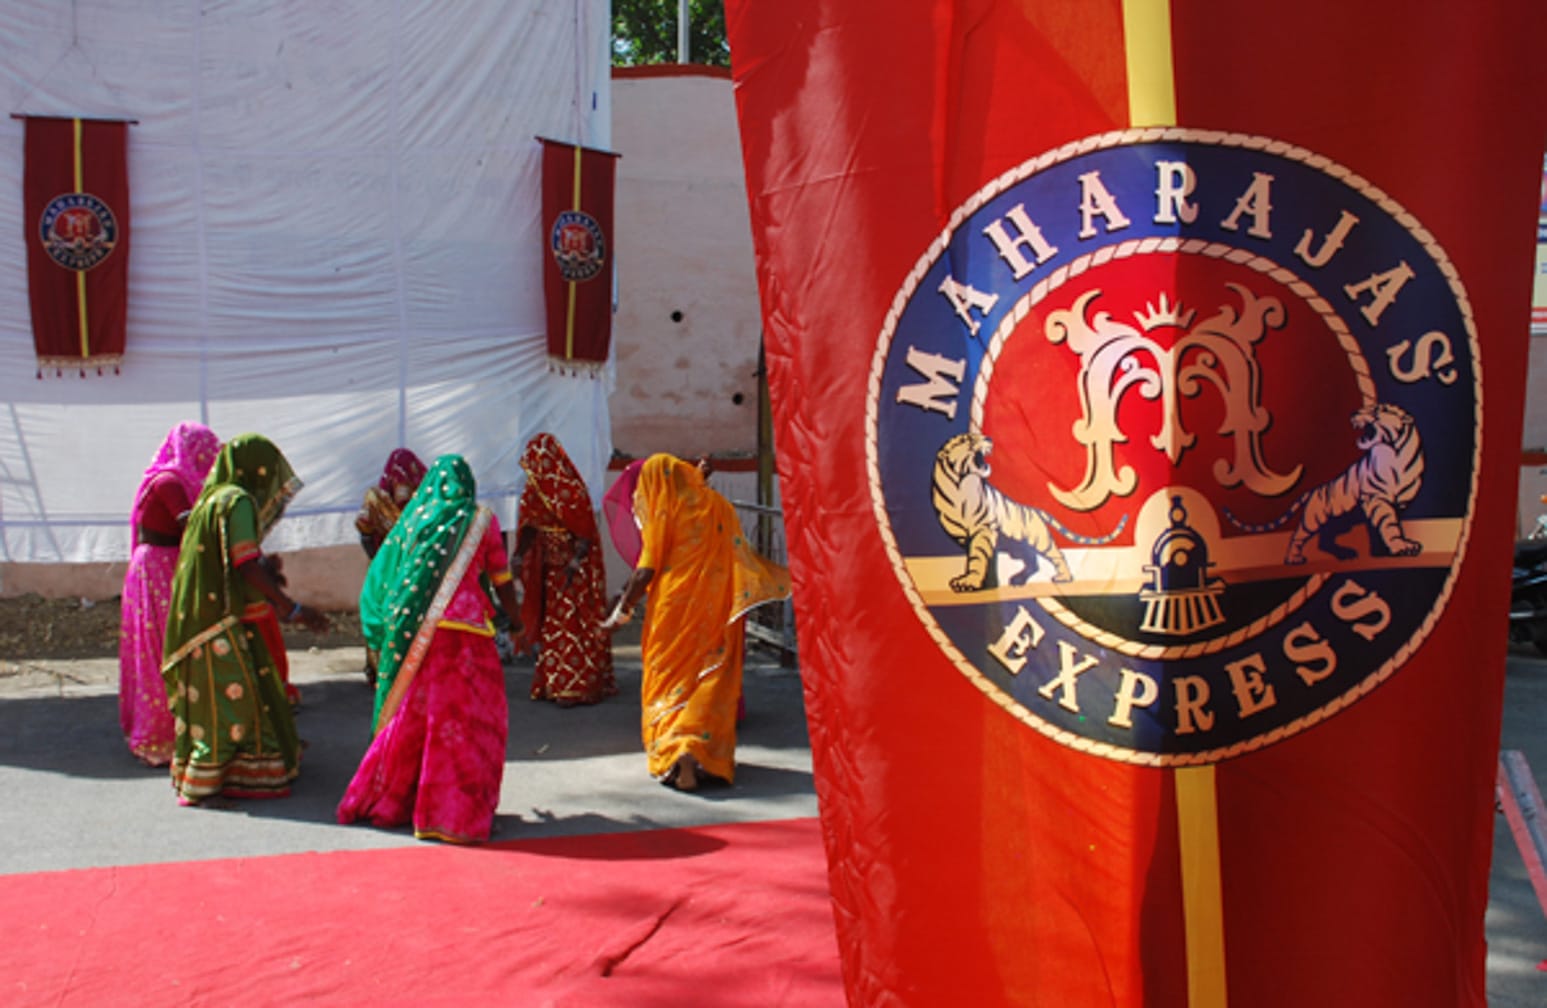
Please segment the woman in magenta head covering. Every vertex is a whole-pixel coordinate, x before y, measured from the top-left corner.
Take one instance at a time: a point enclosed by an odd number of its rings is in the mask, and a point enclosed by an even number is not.
[[[421,483],[427,471],[425,464],[409,449],[399,448],[390,453],[377,484],[368,488],[355,523],[367,556],[373,557],[382,542],[397,520],[403,507]]]
[[[120,724],[131,753],[150,766],[164,766],[170,761],[174,743],[174,722],[160,671],[171,581],[178,557],[183,525],[221,445],[216,435],[205,425],[185,421],[173,426],[144,473],[135,494],[130,515],[133,544],[121,597],[120,670]]]
[[[355,521],[362,547],[369,558],[374,558],[381,544],[398,520],[403,508],[418,488],[426,475],[427,467],[414,452],[406,448],[397,448],[390,453],[377,484],[367,488],[363,502]],[[374,686],[377,681],[377,655],[368,645],[364,671],[367,680]]]
[[[633,512],[633,497],[645,459],[634,459],[624,468],[615,482],[605,493],[603,499],[604,516],[607,523],[610,537],[619,555],[631,568],[636,566],[642,547],[641,532]]]

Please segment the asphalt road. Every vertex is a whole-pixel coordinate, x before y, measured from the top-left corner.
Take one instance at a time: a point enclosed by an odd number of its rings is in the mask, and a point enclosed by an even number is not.
[[[347,649],[292,654],[294,679],[304,692],[298,725],[309,746],[292,796],[279,801],[213,802],[201,809],[177,806],[164,771],[144,768],[130,757],[117,733],[116,659],[0,662],[0,874],[298,852],[389,847],[415,843],[409,831],[336,825],[333,811],[367,742],[371,694],[362,675],[359,651]],[[798,673],[754,651],[746,673],[747,718],[740,731],[736,785],[687,795],[657,785],[647,777],[638,736],[638,648],[618,648],[619,696],[597,706],[566,709],[525,700],[531,676],[529,663],[506,667],[511,708],[509,749],[495,840],[812,816],[817,812]],[[1547,922],[1502,814],[1497,820],[1488,914],[1488,987],[1490,1008],[1538,1008],[1547,1002]],[[1547,659],[1517,649],[1509,658],[1501,747],[1523,751],[1540,783],[1547,775]]]
[[[292,653],[292,677],[303,693],[297,728],[306,743],[300,776],[288,798],[268,801],[213,800],[196,809],[177,806],[165,771],[144,767],[128,755],[117,730],[116,659],[6,663],[21,673],[0,676],[0,819],[0,873],[393,846],[415,843],[410,830],[338,825],[333,812],[368,743],[371,698],[358,649]],[[745,676],[747,715],[739,734],[736,784],[683,795],[649,779],[639,737],[637,648],[617,649],[620,695],[595,706],[568,708],[526,700],[532,673],[530,662],[506,667],[511,732],[494,840],[815,816],[816,806],[798,673],[773,661],[750,655]]]

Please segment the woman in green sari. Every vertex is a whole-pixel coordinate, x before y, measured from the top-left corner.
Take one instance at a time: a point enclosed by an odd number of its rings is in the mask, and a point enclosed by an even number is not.
[[[492,591],[512,624],[511,636],[520,635],[520,614],[497,518],[476,502],[476,482],[464,458],[445,454],[436,460],[371,562],[360,597],[361,622],[367,644],[379,651],[374,736],[336,812],[340,824],[364,820],[386,828],[412,823],[415,837],[461,843],[485,842],[490,837],[498,804],[506,752],[508,717],[505,677],[496,646]]]
[[[239,797],[278,797],[286,794],[298,771],[300,743],[276,663],[259,625],[279,612],[281,619],[323,629],[328,624],[324,614],[290,599],[259,546],[301,484],[277,446],[258,434],[246,434],[230,440],[222,449],[189,515],[172,584],[162,669],[175,724],[175,748],[171,766],[172,783],[182,804],[193,804],[217,794]]]

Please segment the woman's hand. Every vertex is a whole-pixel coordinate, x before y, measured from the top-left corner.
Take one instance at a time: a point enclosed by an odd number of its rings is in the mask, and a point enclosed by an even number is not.
[[[600,625],[603,630],[611,631],[629,622],[635,606],[645,595],[654,575],[654,569],[649,567],[639,567],[632,573],[614,604],[610,614]]]
[[[571,555],[565,566],[564,588],[569,588],[575,577],[581,570],[591,548],[591,541],[582,537],[574,537]]]
[[[271,580],[278,586],[282,588],[288,585],[287,579],[284,575],[282,558],[278,555],[272,554],[262,554],[258,562],[263,565]]]
[[[296,603],[288,622],[300,622],[308,629],[317,633],[324,633],[328,631],[331,624],[326,614],[322,611],[300,603]]]
[[[632,609],[623,609],[621,596],[608,616],[600,625],[601,630],[610,632],[628,623],[632,617]]]

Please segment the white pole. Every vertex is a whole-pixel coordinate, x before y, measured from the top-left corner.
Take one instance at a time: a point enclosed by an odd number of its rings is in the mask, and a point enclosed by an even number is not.
[[[689,10],[689,0],[679,0],[678,7],[678,64],[685,64],[690,61],[689,26],[690,17]]]

